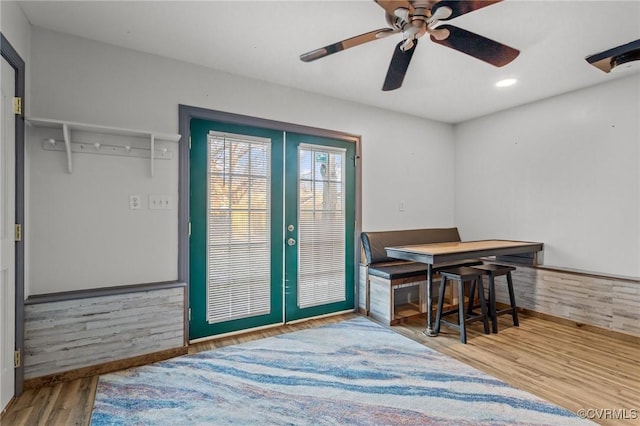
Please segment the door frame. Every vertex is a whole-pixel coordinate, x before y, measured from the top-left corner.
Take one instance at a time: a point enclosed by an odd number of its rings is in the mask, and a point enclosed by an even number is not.
[[[24,351],[24,268],[24,237],[25,233],[24,212],[24,150],[25,122],[24,118],[25,110],[25,62],[1,32],[0,35],[0,45],[1,55],[15,71],[15,96],[22,98],[22,114],[15,114],[15,218],[15,222],[23,225],[23,237],[21,241],[16,242],[15,267],[15,349],[19,351],[23,359]],[[23,362],[15,370],[15,398],[23,393],[24,371]]]
[[[189,265],[189,223],[190,217],[189,204],[190,182],[190,141],[191,137],[190,122],[192,118],[261,128],[343,140],[355,143],[356,159],[355,205],[354,262],[354,310],[358,305],[358,274],[360,259],[359,241],[361,230],[361,167],[359,167],[361,154],[361,137],[353,134],[261,118],[192,106],[179,104],[179,132],[181,136],[179,147],[179,188],[178,211],[178,280],[187,283],[187,289],[185,293],[185,344],[188,344],[189,334],[189,310],[188,301],[190,288]]]

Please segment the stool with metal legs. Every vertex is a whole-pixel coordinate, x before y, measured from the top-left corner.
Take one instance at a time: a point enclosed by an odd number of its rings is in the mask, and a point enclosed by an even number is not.
[[[481,265],[473,266],[473,268],[483,272],[484,275],[488,276],[489,282],[489,315],[491,319],[493,333],[498,333],[497,316],[505,314],[511,314],[514,327],[519,325],[511,272],[517,269],[511,266],[494,264]],[[510,302],[509,308],[498,310],[496,309],[495,286],[495,277],[506,275],[507,285]],[[473,287],[476,283],[472,283],[471,291],[474,291]],[[469,312],[474,307],[470,303]]]
[[[439,293],[435,326],[434,330],[436,334],[440,331],[440,325],[443,322],[450,326],[460,330],[460,339],[462,343],[467,343],[466,328],[466,324],[475,321],[482,320],[484,327],[484,333],[490,335],[486,309],[487,305],[485,301],[482,280],[483,271],[469,267],[463,267],[444,269],[439,272],[442,278]],[[473,290],[469,295],[469,303],[473,304],[474,295],[477,281],[478,295],[480,301],[481,315],[468,315],[465,309],[464,294],[464,282],[471,281]],[[446,286],[451,281],[456,281],[458,285],[459,304],[457,309],[453,309],[443,312],[444,295]],[[444,317],[458,313],[458,323],[449,322],[442,319]]]

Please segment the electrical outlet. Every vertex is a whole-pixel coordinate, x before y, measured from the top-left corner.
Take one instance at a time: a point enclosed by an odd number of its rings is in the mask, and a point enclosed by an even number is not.
[[[160,209],[164,210],[168,210],[172,208],[171,196],[169,195],[149,194],[149,209],[153,209],[156,210]]]
[[[141,207],[141,197],[138,195],[130,195],[129,198],[129,208],[132,209],[140,209]]]

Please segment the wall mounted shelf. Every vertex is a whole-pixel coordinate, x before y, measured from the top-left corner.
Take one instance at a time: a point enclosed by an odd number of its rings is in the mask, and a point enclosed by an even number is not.
[[[142,157],[147,157],[150,161],[150,177],[154,176],[154,160],[159,159],[172,159],[172,151],[165,149],[156,149],[155,141],[172,142],[179,142],[181,135],[177,134],[165,134],[142,130],[138,130],[104,126],[49,119],[27,118],[26,122],[31,126],[45,128],[62,129],[64,139],[60,141],[51,138],[43,140],[43,148],[48,150],[65,151],[67,159],[67,170],[71,175],[73,168],[72,153],[85,153]],[[73,131],[86,132],[149,139],[149,148],[136,147],[129,145],[116,145],[96,143],[72,142]]]

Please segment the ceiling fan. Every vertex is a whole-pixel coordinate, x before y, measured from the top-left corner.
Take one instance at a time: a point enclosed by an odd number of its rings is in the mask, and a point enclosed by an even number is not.
[[[442,22],[502,1],[498,0],[471,1],[467,0],[373,0],[384,9],[389,27],[378,29],[319,48],[300,55],[300,59],[305,62],[310,62],[349,48],[389,36],[395,33],[402,33],[402,39],[395,48],[382,89],[384,91],[395,90],[401,86],[419,38],[426,34],[430,35],[431,41],[474,57],[497,67],[503,66],[514,60],[520,51],[503,44],[466,30],[450,25],[442,24]]]

